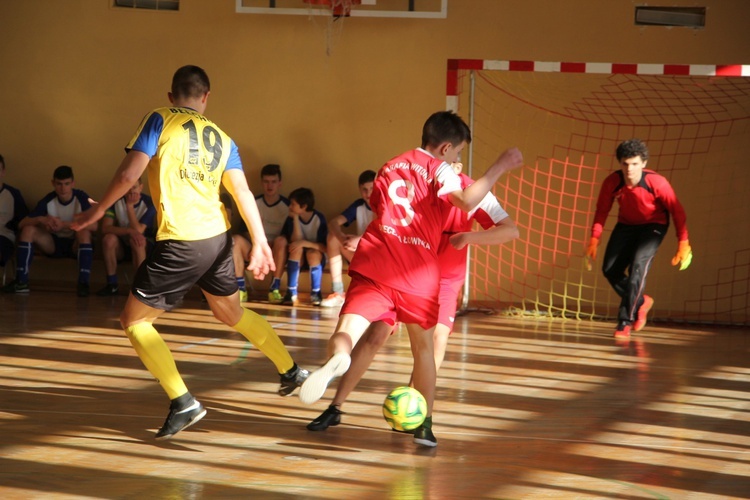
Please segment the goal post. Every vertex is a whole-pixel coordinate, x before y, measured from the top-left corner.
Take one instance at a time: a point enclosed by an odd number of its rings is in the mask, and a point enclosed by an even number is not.
[[[656,298],[653,314],[656,319],[713,324],[750,325],[750,197],[746,193],[750,182],[750,66],[671,65],[468,60],[447,61],[447,108],[457,112],[468,121],[474,137],[464,161],[472,178],[481,175],[502,150],[515,145],[524,153],[525,166],[500,180],[493,191],[520,229],[521,238],[503,246],[471,248],[462,308],[487,307],[515,314],[587,319],[616,317],[619,299],[601,273],[601,257],[618,212],[614,206],[606,223],[600,255],[592,271],[587,271],[582,252],[588,240],[598,192],[604,178],[618,167],[613,151],[621,141],[632,138],[644,139],[650,150],[649,167],[669,179],[686,210],[694,261],[688,270],[680,272],[669,264],[678,244],[671,227],[648,275],[645,291]]]

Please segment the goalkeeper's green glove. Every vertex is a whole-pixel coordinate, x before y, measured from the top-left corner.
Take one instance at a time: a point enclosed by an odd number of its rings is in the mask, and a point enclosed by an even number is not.
[[[690,265],[692,261],[693,255],[691,247],[688,240],[681,240],[678,245],[678,249],[676,254],[672,260],[672,265],[675,266],[679,264],[679,270],[681,271],[687,269]]]

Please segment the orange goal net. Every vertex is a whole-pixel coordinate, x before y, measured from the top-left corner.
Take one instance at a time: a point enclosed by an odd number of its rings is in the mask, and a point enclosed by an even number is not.
[[[690,269],[680,272],[669,264],[678,244],[672,227],[662,244],[647,279],[646,292],[655,298],[654,317],[676,321],[750,325],[750,151],[750,66],[683,66],[452,60],[448,64],[448,105],[471,124],[474,139],[463,159],[474,178],[481,175],[502,150],[517,145],[524,154],[525,166],[504,178],[494,187],[497,198],[519,226],[521,238],[502,247],[472,247],[464,306],[501,309],[509,313],[584,319],[616,317],[619,300],[601,273],[601,256],[592,271],[587,271],[582,252],[588,239],[599,188],[607,174],[619,168],[613,154],[620,141],[640,137],[650,148],[649,166],[669,179],[686,210],[694,259]],[[615,222],[617,207],[613,207],[603,235],[601,254]]]

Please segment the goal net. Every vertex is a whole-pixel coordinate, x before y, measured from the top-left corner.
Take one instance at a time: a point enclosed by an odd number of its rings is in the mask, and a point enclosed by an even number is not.
[[[481,175],[502,150],[515,145],[524,153],[525,166],[500,180],[494,193],[519,227],[522,237],[501,247],[471,247],[464,306],[500,309],[512,314],[545,315],[579,319],[616,318],[619,299],[601,273],[601,259],[610,233],[616,221],[617,205],[611,210],[594,270],[587,270],[583,252],[589,237],[596,201],[603,178],[619,167],[613,153],[620,142],[634,137],[646,141],[650,151],[649,167],[668,178],[687,212],[690,241],[695,255],[691,267],[681,273],[670,262],[678,246],[672,226],[661,246],[647,278],[646,292],[655,298],[654,318],[717,324],[750,325],[750,95],[750,66],[731,67],[581,64],[454,60],[448,64],[448,106],[470,122],[474,138],[463,158],[473,178]]]

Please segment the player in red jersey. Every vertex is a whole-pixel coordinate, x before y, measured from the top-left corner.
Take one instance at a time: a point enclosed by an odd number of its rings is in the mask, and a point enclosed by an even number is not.
[[[444,225],[438,252],[440,263],[439,315],[434,334],[434,346],[436,370],[439,370],[444,358],[448,339],[453,329],[459,295],[466,279],[466,270],[469,244],[482,245],[497,245],[507,243],[519,237],[519,229],[492,193],[488,193],[474,210],[468,213],[451,206],[444,218]],[[461,179],[463,189],[475,182],[468,176],[461,173],[462,163],[454,163],[454,169]],[[471,231],[475,221],[482,227],[483,231]]]
[[[453,328],[459,294],[465,279],[467,260],[467,245],[472,244],[490,245],[508,243],[519,236],[518,228],[493,195],[489,192],[475,209],[468,213],[450,205],[444,218],[445,222],[438,252],[441,270],[438,319],[433,336],[436,373],[443,362],[448,338]],[[351,364],[339,383],[330,407],[306,427],[313,431],[321,431],[340,423],[341,407],[366,371],[375,355],[389,337],[393,327],[382,320],[372,324],[353,349],[351,355]],[[474,181],[469,177],[460,173],[461,163],[453,163],[454,169],[460,176],[463,188],[467,187]],[[481,231],[471,231],[474,220],[485,229]]]
[[[614,334],[617,339],[629,339],[631,330],[639,331],[645,326],[647,315],[654,302],[650,296],[644,294],[646,278],[655,254],[668,229],[671,216],[674,220],[679,249],[672,260],[672,265],[680,265],[679,270],[687,269],[692,260],[692,251],[689,243],[685,212],[674,191],[667,179],[646,167],[649,157],[647,146],[641,140],[631,139],[620,144],[615,153],[621,168],[605,178],[599,194],[590,239],[585,254],[591,267],[591,261],[596,259],[597,251],[604,225],[615,199],[619,205],[618,220],[607,245],[602,269],[605,276],[621,299],[618,315],[618,323]]]
[[[449,111],[441,111],[430,116],[423,127],[422,147],[409,151],[387,162],[377,174],[370,202],[375,217],[361,239],[349,269],[350,285],[335,332],[329,340],[328,349],[331,357],[323,367],[311,375],[301,389],[300,400],[309,404],[320,399],[331,380],[345,373],[350,365],[352,348],[372,322],[383,321],[392,325],[398,320],[407,326],[414,358],[414,385],[425,397],[428,407],[428,416],[423,425],[415,431],[415,443],[427,446],[436,446],[437,442],[431,430],[436,373],[434,356],[433,333],[437,318],[440,269],[437,253],[443,226],[443,211],[447,202],[468,212],[477,206],[504,172],[519,167],[522,162],[521,152],[514,148],[506,151],[491,165],[486,174],[466,189],[462,189],[460,179],[450,166],[471,139],[470,130],[460,117]]]

